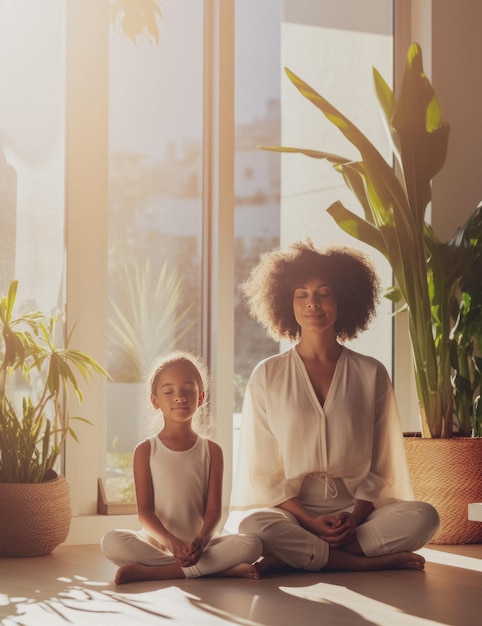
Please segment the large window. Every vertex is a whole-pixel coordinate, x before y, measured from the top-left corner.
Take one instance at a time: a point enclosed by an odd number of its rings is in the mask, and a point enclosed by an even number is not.
[[[76,325],[76,346],[92,354],[109,369],[113,381],[99,381],[85,389],[84,413],[95,425],[79,429],[80,444],[68,444],[66,473],[71,484],[74,516],[94,515],[97,509],[97,477],[107,478],[112,499],[132,499],[129,473],[133,446],[156,427],[144,409],[147,393],[142,381],[153,357],[171,346],[201,352],[211,367],[213,405],[218,426],[216,435],[226,452],[225,505],[231,480],[231,455],[245,384],[255,362],[281,349],[246,314],[237,289],[263,251],[309,236],[319,245],[357,242],[345,237],[324,211],[336,198],[359,210],[339,176],[328,165],[299,156],[273,154],[258,150],[257,145],[279,143],[326,149],[348,155],[348,148],[334,129],[290,84],[282,69],[287,65],[353,119],[383,150],[387,148],[375,105],[370,72],[374,64],[391,83],[393,48],[391,0],[191,0],[161,0],[158,43],[147,32],[130,38],[117,20],[112,26],[109,11],[115,0],[5,0],[0,3],[0,54],[5,61],[0,66],[0,193],[2,205],[0,280],[2,291],[13,277],[20,278],[20,298],[48,311],[67,304],[67,326]],[[358,348],[391,364],[391,323],[389,304],[383,306],[373,329],[361,337]],[[385,286],[391,282],[388,269],[369,249],[379,265]]]
[[[38,307],[48,314],[63,306],[63,287],[65,275],[64,204],[65,80],[65,16],[63,0],[41,1],[32,3],[27,0],[7,0],[0,3],[0,197],[1,215],[0,238],[0,290],[3,295],[11,280],[19,279],[18,306]]]
[[[281,120],[280,113],[281,43],[282,2],[278,0],[266,0],[260,3],[256,0],[237,0],[235,18],[236,45],[235,50],[235,116],[236,130],[235,157],[235,302],[235,353],[233,447],[233,465],[235,465],[242,403],[247,380],[255,364],[278,350],[278,344],[266,336],[266,331],[249,316],[242,300],[239,287],[261,254],[278,246],[280,241],[280,155],[271,152],[259,150],[258,145],[276,145],[280,143]]]
[[[390,159],[390,148],[375,96],[371,69],[375,66],[389,84],[393,84],[393,9],[391,0],[316,0],[286,0],[282,36],[282,63],[316,90],[361,128],[386,158]],[[281,245],[310,237],[317,246],[348,245],[365,251],[372,257],[378,269],[383,287],[389,287],[392,283],[391,269],[381,254],[344,233],[325,211],[337,199],[355,212],[361,213],[361,208],[354,195],[349,191],[342,178],[329,163],[299,155],[283,154],[282,159],[281,192]],[[359,155],[337,129],[284,76],[282,82],[282,145],[316,149],[358,159]],[[392,368],[392,319],[390,302],[384,299],[378,308],[377,315],[369,330],[350,343],[350,347],[380,359],[390,372]]]
[[[375,65],[390,85],[392,81],[393,46],[392,1],[374,0],[361,3],[356,0],[271,0],[260,3],[255,0],[236,0],[236,149],[235,206],[236,226],[235,323],[235,403],[233,459],[235,463],[242,400],[248,375],[259,360],[287,348],[284,341],[279,345],[268,338],[264,329],[250,319],[240,299],[239,286],[263,252],[308,237],[319,247],[336,244],[361,248],[373,257],[385,288],[392,284],[391,270],[381,255],[344,234],[325,211],[331,203],[339,199],[355,211],[361,210],[340,177],[329,164],[297,155],[281,155],[257,149],[259,145],[282,145],[312,148],[355,157],[348,143],[313,106],[302,97],[282,71],[285,65],[317,89],[362,128],[383,153],[389,155],[387,141],[376,109],[371,70]],[[387,299],[379,307],[377,318],[370,329],[349,346],[381,359],[390,371],[392,366],[392,330],[391,305]]]
[[[196,0],[177,0],[159,3],[163,14],[154,22],[159,30],[158,41],[146,30],[130,39],[119,22],[110,34],[109,73],[109,210],[108,271],[109,281],[108,370],[113,379],[108,384],[107,455],[106,482],[109,500],[134,500],[132,481],[132,451],[140,440],[155,433],[160,424],[150,405],[146,377],[154,359],[167,351],[180,348],[200,353],[203,309],[201,292],[203,240],[202,174],[203,76],[203,3]]]

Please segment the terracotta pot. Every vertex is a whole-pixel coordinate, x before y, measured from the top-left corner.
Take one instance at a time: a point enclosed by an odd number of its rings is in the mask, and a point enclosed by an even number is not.
[[[65,478],[53,472],[54,478],[38,483],[0,483],[0,557],[23,557],[40,556],[48,554],[66,539],[70,528],[71,516],[71,503],[69,486]]]
[[[465,544],[482,542],[482,523],[468,520],[468,503],[482,502],[482,438],[472,438],[455,436],[449,439],[429,439],[405,436],[404,441],[416,500],[428,501],[438,510],[441,520],[440,529],[431,542],[437,544]]]

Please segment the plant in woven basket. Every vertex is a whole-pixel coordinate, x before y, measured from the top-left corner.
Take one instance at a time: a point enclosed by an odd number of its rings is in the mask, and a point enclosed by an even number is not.
[[[470,347],[463,352],[468,343],[473,347],[473,333],[464,326],[473,317],[464,315],[464,279],[478,267],[480,272],[480,242],[482,238],[481,208],[477,210],[449,242],[440,242],[424,216],[431,199],[431,181],[443,166],[447,154],[449,127],[443,122],[439,103],[433,88],[423,70],[421,48],[413,43],[408,50],[406,70],[398,99],[378,72],[374,69],[375,90],[392,143],[394,162],[390,165],[360,130],[346,117],[311,87],[288,69],[287,74],[299,92],[320,110],[359,151],[360,161],[317,150],[275,146],[263,148],[283,152],[299,153],[314,158],[327,160],[342,176],[346,184],[359,201],[364,213],[364,218],[348,210],[339,200],[326,209],[344,231],[380,251],[390,263],[397,283],[387,294],[394,302],[405,301],[400,310],[408,311],[410,334],[421,417],[422,436],[429,438],[450,438],[454,430],[454,407],[453,364],[461,375],[476,364],[479,374],[470,378],[472,405],[480,392],[480,360],[476,362]],[[475,288],[476,298],[480,298],[482,288],[479,273]],[[454,345],[454,326],[457,319],[458,346]],[[473,412],[469,418],[474,432],[477,415]]]
[[[82,394],[78,381],[79,374],[86,382],[95,374],[107,375],[104,369],[91,357],[83,352],[69,347],[70,336],[65,342],[65,347],[58,347],[58,318],[47,317],[39,311],[16,314],[15,305],[18,282],[14,281],[10,284],[7,295],[0,298],[0,483],[37,483],[42,481],[49,470],[53,469],[67,435],[78,439],[72,427],[72,421],[89,421],[82,417],[69,415],[64,409],[64,399],[69,392],[73,392],[81,403]]]

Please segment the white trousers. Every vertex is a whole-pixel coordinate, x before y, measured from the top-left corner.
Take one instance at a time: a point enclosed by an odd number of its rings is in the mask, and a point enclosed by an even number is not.
[[[438,514],[434,507],[428,503],[416,501],[395,501],[373,511],[356,530],[356,537],[365,555],[369,557],[417,550],[430,541],[438,529],[440,521]],[[326,565],[329,554],[329,544],[302,527],[295,516],[278,508],[264,508],[251,511],[247,511],[239,525],[239,532],[255,534],[262,539],[264,555],[271,554],[294,568],[318,571]],[[353,511],[354,501],[339,478],[333,480],[333,497],[327,497],[321,482],[308,476],[303,483],[299,498],[307,510],[315,517],[320,515],[335,514],[340,511]]]
[[[185,578],[191,578],[208,575],[223,571],[240,563],[253,563],[262,555],[262,542],[256,535],[246,534],[236,534],[213,538],[206,547],[198,562],[193,566],[182,568]],[[104,555],[115,564],[120,566],[132,563],[138,563],[149,566],[170,565],[176,563],[171,551],[158,544],[153,543],[146,531],[136,531],[120,529],[110,531],[102,538],[101,545]]]

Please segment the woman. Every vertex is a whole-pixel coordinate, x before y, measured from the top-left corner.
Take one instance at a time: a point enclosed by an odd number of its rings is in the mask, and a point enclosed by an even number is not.
[[[252,316],[260,322],[275,340],[283,338],[297,342],[290,350],[262,361],[253,371],[245,394],[237,470],[233,487],[227,530],[235,531],[240,516],[239,532],[256,534],[262,539],[264,559],[257,565],[261,574],[285,565],[306,570],[363,570],[405,568],[424,569],[424,558],[413,552],[429,541],[439,526],[438,514],[431,505],[413,500],[398,413],[392,386],[384,366],[376,360],[348,349],[342,343],[365,330],[374,314],[379,292],[378,278],[369,260],[359,252],[344,248],[318,250],[310,242],[294,244],[284,251],[276,250],[263,256],[243,287]]]

